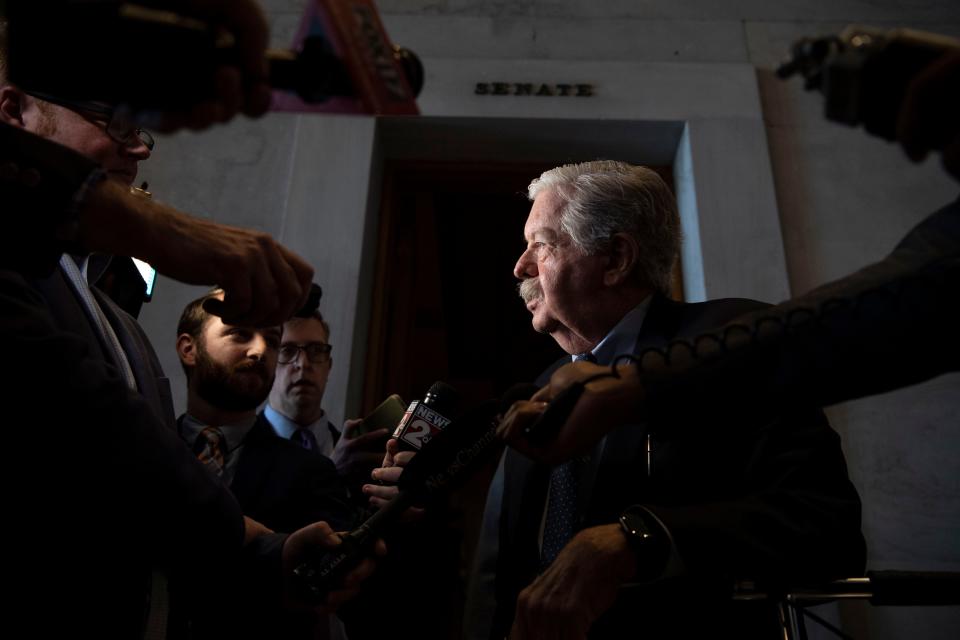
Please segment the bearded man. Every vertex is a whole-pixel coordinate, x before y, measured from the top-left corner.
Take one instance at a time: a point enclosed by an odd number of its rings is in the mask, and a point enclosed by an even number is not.
[[[187,305],[178,323],[176,348],[187,377],[188,389],[187,412],[178,419],[179,433],[204,464],[229,487],[247,513],[275,530],[289,531],[317,520],[325,520],[342,529],[350,524],[350,513],[343,486],[330,459],[320,456],[312,456],[296,445],[276,435],[269,423],[257,416],[257,408],[269,395],[274,379],[282,327],[250,328],[224,324],[220,318],[205,312],[205,300],[222,298],[222,290],[216,290]]]
[[[273,384],[281,338],[281,326],[256,329],[224,324],[220,317],[205,312],[204,302],[222,298],[223,290],[215,290],[187,305],[178,323],[176,348],[188,381],[187,412],[177,420],[178,432],[202,463],[230,489],[246,514],[276,531],[293,531],[309,523],[323,519],[336,530],[350,529],[354,518],[344,487],[330,458],[315,455],[279,436],[257,410],[269,394]],[[328,620],[318,620],[310,611],[293,614],[280,611],[272,603],[256,601],[255,594],[238,592],[202,595],[208,604],[214,599],[218,604],[204,611],[185,612],[195,638],[232,637],[307,638],[327,634]],[[337,620],[329,620],[331,630],[339,627]]]

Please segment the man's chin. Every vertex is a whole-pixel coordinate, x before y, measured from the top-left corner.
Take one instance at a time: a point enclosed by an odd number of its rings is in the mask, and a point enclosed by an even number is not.
[[[556,330],[559,325],[560,324],[553,319],[540,316],[534,314],[531,321],[533,329],[539,333],[547,334],[551,334]]]
[[[288,387],[288,393],[292,395],[301,395],[308,396],[316,394],[316,388],[312,385],[299,384],[295,384]]]
[[[136,173],[118,170],[108,170],[107,172],[108,178],[113,180],[127,187],[132,187],[136,179]]]

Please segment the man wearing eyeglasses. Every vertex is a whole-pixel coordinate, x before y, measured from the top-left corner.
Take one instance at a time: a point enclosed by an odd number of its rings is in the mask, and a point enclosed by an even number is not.
[[[366,502],[359,487],[369,480],[371,471],[380,465],[389,432],[384,429],[354,435],[363,420],[346,420],[342,438],[340,430],[330,421],[321,404],[333,362],[331,355],[330,328],[319,311],[307,318],[293,318],[284,324],[278,359],[277,374],[263,415],[279,436],[286,438],[306,449],[331,458],[355,499]]]
[[[178,325],[176,349],[188,381],[187,412],[176,421],[179,434],[208,470],[228,485],[246,515],[275,530],[289,532],[321,519],[337,530],[353,528],[354,514],[333,464],[326,457],[313,455],[295,444],[277,436],[265,418],[255,412],[270,392],[280,348],[280,327],[250,328],[230,325],[203,310],[205,301],[222,298],[222,290],[215,290],[185,306]],[[203,594],[204,609],[191,614],[194,637],[246,637],[309,638],[317,620],[308,613],[282,613],[255,599],[248,601],[245,594]],[[329,357],[329,349],[308,346],[308,355]],[[210,598],[224,598],[213,617],[209,615]]]
[[[32,125],[37,132],[48,139],[68,147],[97,162],[108,177],[130,186],[136,179],[139,162],[148,159],[155,145],[152,135],[144,129],[137,127],[127,115],[111,106],[103,103],[74,101],[39,92],[18,92],[14,89],[4,103],[7,115],[25,120],[37,119]]]
[[[5,574],[19,588],[3,611],[9,623],[26,623],[35,636],[174,637],[176,618],[170,614],[165,575],[186,574],[192,583],[216,584],[224,572],[241,573],[278,599],[285,579],[310,547],[339,544],[330,527],[320,522],[285,537],[244,516],[236,500],[197,461],[176,435],[169,385],[146,338],[134,320],[117,309],[93,287],[99,266],[86,257],[96,251],[132,255],[151,261],[167,276],[193,284],[221,283],[227,290],[227,299],[214,301],[223,316],[253,324],[277,323],[302,305],[313,273],[309,265],[262,233],[219,225],[129,193],[140,161],[149,157],[152,139],[105,103],[68,101],[44,94],[30,95],[7,82],[4,38],[0,24],[0,199],[4,215],[0,272],[0,303],[6,362],[0,384],[10,429],[2,478],[7,519],[25,532],[5,559]],[[237,102],[220,116],[170,122],[168,127],[209,124],[238,111]],[[327,600],[333,606],[348,594],[338,591]],[[372,569],[369,562],[352,579]]]
[[[273,384],[281,338],[281,327],[252,328],[230,325],[204,310],[205,300],[222,298],[222,290],[215,290],[186,305],[178,324],[176,349],[187,378],[187,412],[177,420],[179,434],[208,467],[231,488],[247,515],[277,530],[290,531],[317,520],[327,520],[332,526],[343,528],[351,526],[353,513],[346,504],[346,495],[331,463],[327,458],[310,454],[297,445],[277,436],[267,421],[255,411],[267,397]],[[205,430],[217,441],[212,443]]]

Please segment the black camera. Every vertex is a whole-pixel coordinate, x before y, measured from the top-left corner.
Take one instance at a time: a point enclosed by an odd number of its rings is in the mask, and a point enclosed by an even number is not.
[[[238,56],[233,35],[190,16],[119,0],[32,0],[8,3],[7,16],[9,23],[7,42],[10,81],[25,90],[39,92],[79,101],[98,101],[129,106],[134,113],[173,110],[191,106],[197,99],[213,95],[216,68],[236,62]],[[348,56],[334,46],[331,32],[304,38],[297,50],[271,50],[266,53],[271,87],[293,93],[308,104],[320,104],[334,97],[368,95],[373,89],[358,85],[357,64],[365,63],[394,69],[401,74],[412,95],[404,97],[412,101],[423,86],[423,65],[412,51],[391,45],[375,23],[374,37],[356,41]],[[378,57],[373,60],[370,50],[375,44]]]
[[[804,77],[807,90],[819,90],[825,97],[825,114],[828,119],[854,126],[862,123],[868,132],[890,140],[895,139],[897,119],[909,83],[924,67],[951,50],[960,50],[960,40],[940,35],[908,29],[887,30],[851,25],[839,35],[814,38],[804,38],[793,45],[790,59],[777,69],[778,76],[786,78],[798,73]]]

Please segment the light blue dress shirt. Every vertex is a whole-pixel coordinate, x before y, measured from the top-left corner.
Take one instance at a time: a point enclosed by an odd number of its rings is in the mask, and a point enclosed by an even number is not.
[[[332,456],[334,445],[332,429],[336,429],[323,413],[319,419],[306,427],[312,432],[316,439],[319,452],[328,457]],[[278,436],[289,440],[292,436],[301,426],[284,415],[278,412],[268,404],[264,410],[264,414]]]

